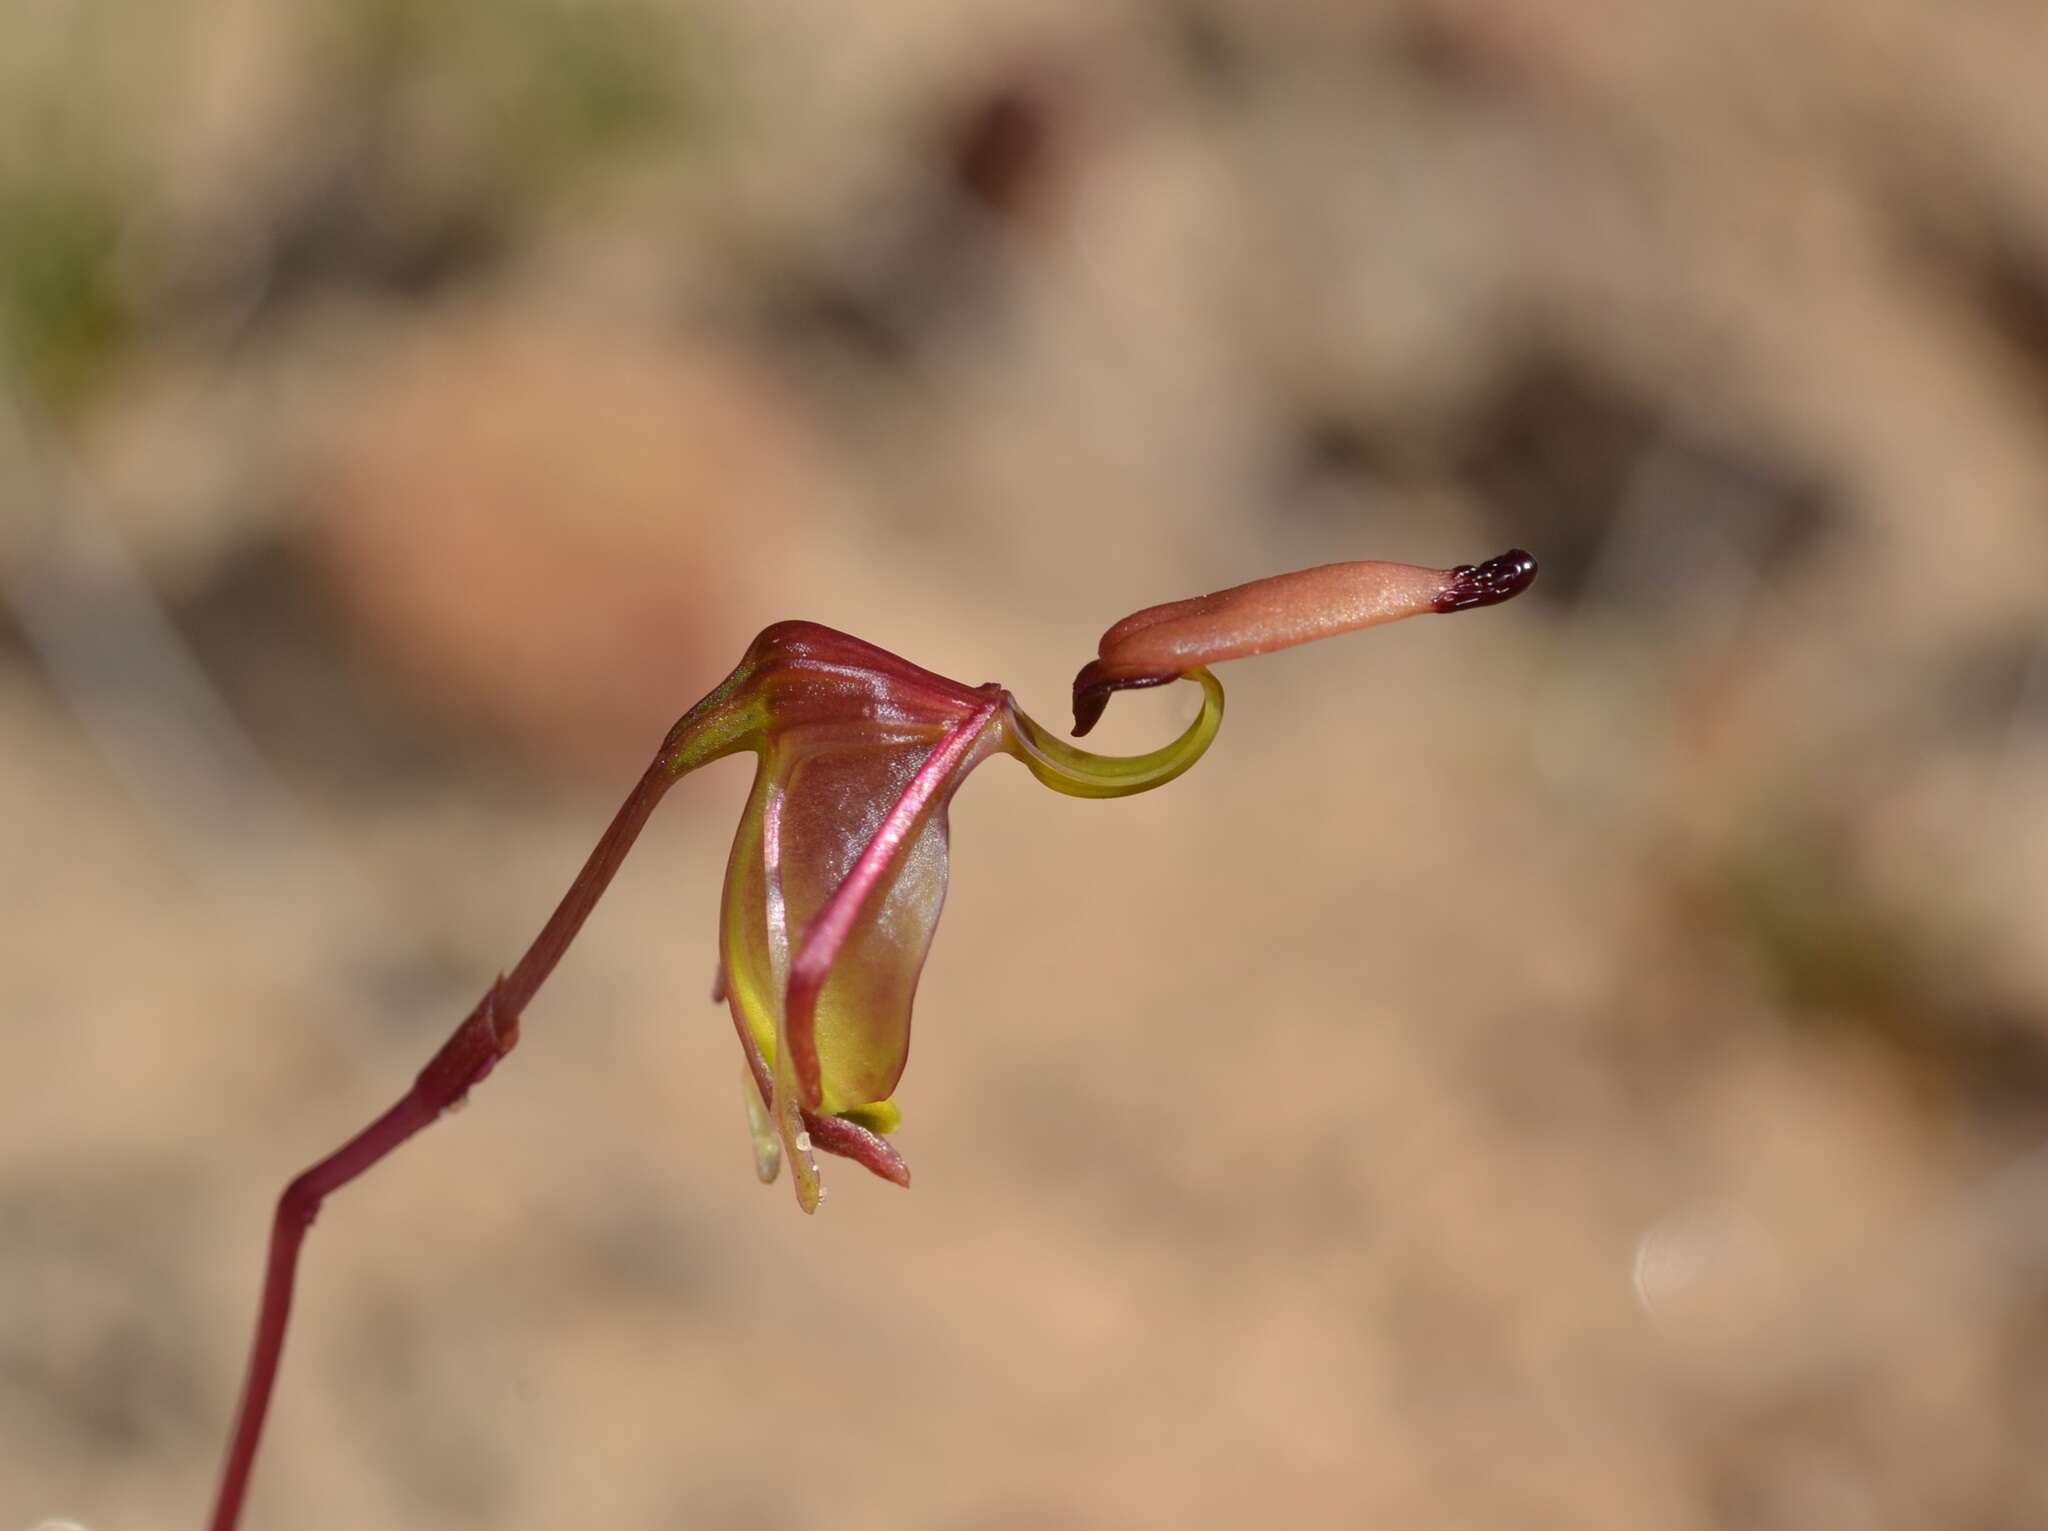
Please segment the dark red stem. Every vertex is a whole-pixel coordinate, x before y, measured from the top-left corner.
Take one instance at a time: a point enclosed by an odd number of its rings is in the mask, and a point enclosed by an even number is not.
[[[674,777],[666,748],[628,797],[548,922],[511,972],[500,978],[421,1072],[405,1096],[344,1145],[294,1179],[280,1197],[273,1225],[265,1280],[239,1408],[210,1524],[211,1531],[233,1531],[239,1521],[281,1359],[301,1246],[326,1197],[356,1179],[467,1096],[517,1043],[520,1015],[570,945]]]

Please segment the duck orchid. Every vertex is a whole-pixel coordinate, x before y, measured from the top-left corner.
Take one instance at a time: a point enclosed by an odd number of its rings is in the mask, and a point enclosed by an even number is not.
[[[394,1107],[286,1187],[277,1207],[258,1327],[211,1526],[228,1531],[237,1524],[282,1351],[300,1246],[323,1200],[464,1100],[516,1043],[522,1011],[559,961],[668,787],[703,764],[750,749],[759,760],[726,875],[715,991],[729,1006],[744,1054],[743,1087],[760,1179],[773,1180],[787,1159],[800,1206],[814,1212],[825,1197],[815,1153],[839,1154],[902,1186],[910,1173],[888,1137],[901,1118],[894,1097],[908,1057],[912,1002],[947,890],[949,806],[966,775],[990,757],[1009,754],[1055,791],[1086,798],[1124,797],[1171,782],[1206,752],[1221,725],[1224,695],[1209,666],[1419,614],[1452,612],[1506,600],[1532,583],[1536,563],[1518,549],[1482,564],[1440,569],[1376,561],[1331,564],[1137,612],[1109,629],[1073,684],[1075,735],[1089,732],[1116,691],[1187,678],[1202,688],[1201,712],[1177,739],[1150,754],[1109,758],[1066,744],[1028,716],[1002,686],[957,683],[847,634],[807,622],[781,622],[761,632],[731,675],[678,721],[539,936],[510,973],[497,980]]]

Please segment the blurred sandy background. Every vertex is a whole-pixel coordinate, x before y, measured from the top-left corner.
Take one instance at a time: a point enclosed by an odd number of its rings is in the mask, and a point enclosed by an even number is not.
[[[478,0],[8,0],[0,83],[0,1531],[66,1515],[96,1531],[200,1524],[237,1389],[273,1196],[384,1105],[542,921],[660,733],[776,617],[838,624],[971,683],[999,677],[1049,723],[1101,628],[1137,606],[1341,557],[1456,563],[1524,544],[1546,565],[1532,599],[1226,669],[1232,711],[1211,758],[1171,790],[1119,805],[1056,799],[1000,760],[955,805],[953,898],[924,983],[902,1135],[914,1193],[828,1162],[835,1198],[815,1222],[751,1178],[730,1024],[707,999],[721,869],[749,767],[731,762],[679,790],[473,1106],[330,1204],[312,1240],[250,1527],[1122,1528],[1126,1527],[2009,1528],[2048,1525],[2048,622],[2048,10],[2032,4],[1137,1]],[[1106,744],[1145,748],[1188,715],[1187,695],[1120,699]]]

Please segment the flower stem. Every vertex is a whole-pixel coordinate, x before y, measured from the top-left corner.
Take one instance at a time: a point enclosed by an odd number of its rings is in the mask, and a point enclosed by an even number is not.
[[[233,1531],[239,1520],[281,1360],[301,1246],[326,1197],[359,1177],[463,1100],[516,1045],[521,1013],[570,945],[670,784],[715,752],[689,748],[692,718],[686,718],[623,804],[550,919],[509,975],[499,979],[420,1073],[405,1096],[342,1146],[291,1181],[277,1204],[262,1295],[239,1408],[210,1523],[211,1531]]]

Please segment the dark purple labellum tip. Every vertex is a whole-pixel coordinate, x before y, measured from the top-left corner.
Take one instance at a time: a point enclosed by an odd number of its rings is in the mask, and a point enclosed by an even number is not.
[[[1077,674],[1073,683],[1074,737],[1082,737],[1089,733],[1101,717],[1111,696],[1119,690],[1144,688],[1166,684],[1180,678],[1177,672],[1112,679],[1106,675],[1099,659],[1086,664]]]
[[[1441,614],[1500,603],[1518,595],[1532,584],[1538,571],[1536,560],[1523,549],[1512,549],[1479,565],[1460,566],[1452,570],[1449,586],[1433,601],[1433,611]]]

